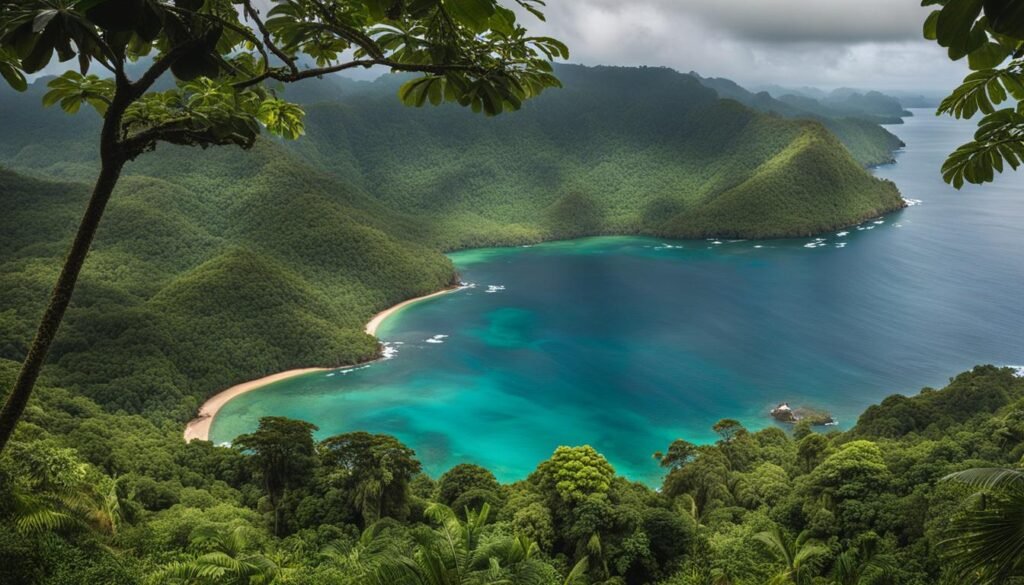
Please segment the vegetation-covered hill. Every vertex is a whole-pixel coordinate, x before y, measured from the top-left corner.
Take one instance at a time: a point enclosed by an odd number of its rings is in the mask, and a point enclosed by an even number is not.
[[[842,146],[819,123],[766,116],[717,96],[690,77],[667,69],[593,68],[563,66],[557,70],[566,87],[532,101],[514,115],[482,121],[455,107],[421,111],[397,107],[392,97],[400,80],[386,78],[354,89],[346,102],[311,104],[309,136],[293,146],[303,157],[362,187],[390,205],[434,215],[432,241],[445,248],[605,233],[641,233],[681,237],[721,235],[755,237],[807,235],[843,225],[902,206],[896,188],[863,172]],[[741,201],[759,214],[744,221],[717,211],[728,201]]]
[[[727,79],[702,77],[695,73],[690,73],[704,85],[714,90],[720,97],[735,100],[758,111],[773,113],[789,118],[815,120],[820,122],[834,134],[860,163],[866,166],[874,166],[893,162],[893,151],[905,145],[900,139],[878,124],[902,124],[901,116],[910,115],[896,99],[877,92],[861,93],[837,90],[830,94],[822,93],[816,97],[801,94],[783,93],[776,98],[766,91],[754,93]]]
[[[378,347],[361,329],[373,313],[404,299],[444,287],[456,277],[442,250],[595,234],[642,233],[684,237],[805,235],[846,225],[903,205],[894,185],[870,177],[820,124],[762,114],[717,96],[690,77],[665,69],[562,67],[559,72],[567,88],[543,96],[514,115],[482,120],[458,108],[410,109],[395,103],[396,77],[363,84],[335,80],[323,87],[341,91],[346,101],[309,105],[309,136],[290,146],[264,139],[252,152],[166,148],[133,164],[113,200],[51,359],[62,384],[81,390],[108,408],[164,413],[185,421],[207,395],[233,383],[298,366],[348,364],[375,356]],[[39,107],[38,83],[26,95],[0,94],[0,117],[9,122],[0,140],[0,172],[0,220],[0,358],[21,360],[87,195],[85,183],[95,171],[95,120],[87,113],[74,117]],[[298,86],[300,99],[320,102],[331,94],[310,84]]]
[[[275,146],[265,142],[241,160],[231,153],[211,151],[201,158],[185,150],[164,152],[160,168],[126,178],[112,202],[51,359],[62,380],[110,408],[170,414],[181,420],[193,415],[201,399],[225,385],[293,367],[352,363],[377,355],[377,342],[361,330],[371,314],[407,298],[440,289],[453,280],[453,267],[444,255],[417,242],[417,224],[332,180],[329,176],[290,160]],[[0,199],[6,212],[0,216],[3,250],[0,268],[0,348],[5,359],[21,359],[88,193],[79,183],[57,183],[0,171]],[[174,185],[160,175],[174,175]]]

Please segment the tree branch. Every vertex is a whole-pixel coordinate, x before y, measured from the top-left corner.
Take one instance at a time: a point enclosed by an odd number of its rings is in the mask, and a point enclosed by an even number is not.
[[[154,126],[120,141],[119,148],[127,160],[131,160],[143,153],[152,150],[159,142],[187,146],[200,146],[204,148],[217,145],[237,145],[243,148],[251,147],[254,142],[255,136],[250,140],[237,135],[217,135],[207,130],[193,128],[188,118],[183,118]]]
[[[188,52],[200,44],[200,39],[193,39],[176,46],[155,61],[151,67],[135,82],[130,85],[130,88],[134,97],[142,96],[163,74],[167,72],[174,63]]]
[[[374,59],[384,59],[385,55],[383,49],[369,36],[353,28],[338,24],[338,20],[333,13],[333,10],[318,0],[314,0],[314,4],[318,9],[321,14],[321,19],[320,26],[326,30],[358,46]]]
[[[247,16],[252,19],[263,38],[263,41],[267,49],[284,62],[291,72],[295,75],[299,71],[294,59],[288,55],[274,43],[273,39],[259,15],[259,14],[252,6],[250,0],[244,0],[244,10]],[[267,60],[267,66],[269,70],[269,60]]]

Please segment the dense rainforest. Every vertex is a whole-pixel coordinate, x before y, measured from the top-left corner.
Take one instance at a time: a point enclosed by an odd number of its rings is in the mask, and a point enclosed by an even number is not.
[[[180,426],[172,417],[114,412],[46,377],[0,468],[0,517],[9,528],[0,533],[0,582],[60,584],[202,583],[387,584],[564,584],[757,585],[775,583],[834,585],[963,583],[947,570],[948,541],[972,513],[969,488],[942,477],[970,467],[1012,465],[1024,451],[1024,380],[1008,368],[980,366],[951,380],[946,389],[927,389],[915,397],[894,396],[867,410],[850,432],[819,433],[805,425],[788,432],[774,426],[752,433],[730,419],[716,423],[717,443],[698,446],[681,439],[657,455],[667,473],[658,491],[621,476],[590,446],[560,447],[525,480],[502,486],[488,470],[467,462],[434,479],[422,474],[414,452],[391,437],[356,431],[314,442],[310,423],[270,417],[230,448],[180,440]],[[0,360],[0,384],[12,381],[18,364]]]

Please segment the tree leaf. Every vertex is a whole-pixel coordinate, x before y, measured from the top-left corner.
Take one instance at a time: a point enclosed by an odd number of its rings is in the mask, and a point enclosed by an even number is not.
[[[969,67],[973,70],[992,69],[999,65],[1010,55],[1011,50],[995,42],[986,42],[979,48],[971,52],[968,56]]]
[[[474,32],[483,32],[487,27],[489,20],[496,10],[493,0],[444,0],[444,6],[451,17]]]
[[[22,92],[27,89],[27,81],[24,75],[12,64],[8,62],[0,60],[0,74],[11,87],[17,91]]]
[[[924,22],[923,33],[924,38],[930,40],[937,40],[937,24],[940,11],[936,10],[931,12]]]
[[[993,31],[997,33],[1018,38],[1024,38],[1024,0],[984,0],[984,12]]]
[[[954,53],[960,56],[970,53],[972,42],[972,33],[975,23],[981,12],[983,0],[950,0],[940,12],[936,24],[936,37],[939,44],[950,49],[951,57],[955,59],[960,57],[953,57]]]

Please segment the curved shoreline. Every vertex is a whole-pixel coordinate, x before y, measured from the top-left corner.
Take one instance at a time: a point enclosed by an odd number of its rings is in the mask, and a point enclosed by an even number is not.
[[[365,327],[365,333],[376,336],[376,333],[380,326],[386,319],[407,306],[432,298],[453,292],[462,288],[457,286],[452,286],[442,290],[426,295],[410,299],[397,304],[374,315]]]
[[[187,423],[183,433],[184,442],[195,440],[209,440],[209,434],[214,418],[223,406],[236,397],[272,383],[310,373],[328,371],[336,368],[311,367],[284,371],[232,386],[208,398],[201,406],[196,417]],[[375,335],[381,324],[388,318],[399,311],[415,303],[458,290],[460,287],[454,286],[430,294],[406,300],[374,315],[365,327],[365,333]]]

